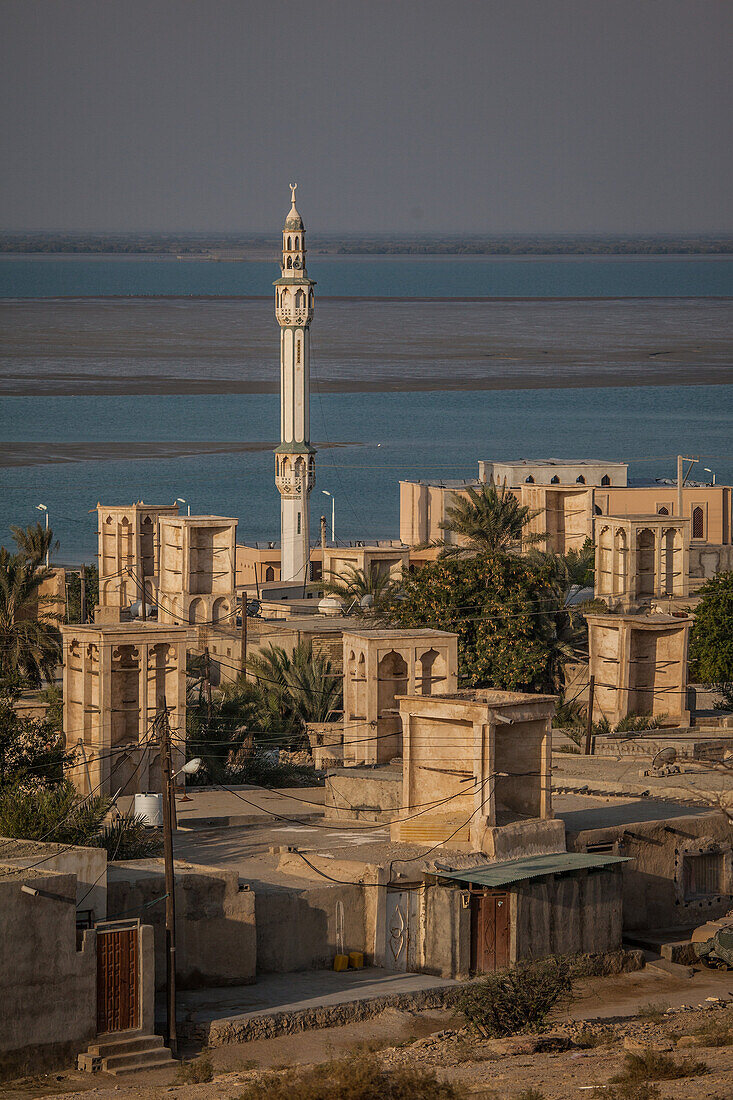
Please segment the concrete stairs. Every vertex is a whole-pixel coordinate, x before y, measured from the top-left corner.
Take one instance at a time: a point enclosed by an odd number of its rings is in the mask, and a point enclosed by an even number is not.
[[[78,1056],[77,1064],[79,1070],[90,1072],[105,1072],[115,1075],[139,1072],[174,1066],[175,1062],[168,1048],[163,1045],[162,1037],[157,1035],[142,1035],[138,1032],[121,1032],[107,1038],[101,1036],[89,1046],[88,1050]]]

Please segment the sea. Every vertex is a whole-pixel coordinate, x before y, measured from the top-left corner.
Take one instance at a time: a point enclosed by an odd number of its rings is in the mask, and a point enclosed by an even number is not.
[[[317,449],[317,484],[311,499],[311,533],[334,500],[336,540],[399,537],[399,479],[475,477],[478,460],[555,457],[627,460],[632,482],[674,476],[678,452],[698,458],[692,479],[733,481],[733,260],[719,257],[399,257],[312,256],[307,268],[318,287],[312,337],[311,437]],[[278,332],[272,309],[272,281],[280,274],[275,262],[216,262],[143,257],[46,256],[0,257],[0,542],[8,545],[9,525],[35,522],[45,506],[61,546],[56,559],[74,565],[96,554],[96,503],[183,501],[181,508],[238,517],[240,542],[277,540],[280,504],[274,487],[272,454],[278,432]]]

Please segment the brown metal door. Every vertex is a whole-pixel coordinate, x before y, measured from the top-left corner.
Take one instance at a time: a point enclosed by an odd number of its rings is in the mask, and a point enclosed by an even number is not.
[[[509,962],[509,896],[505,893],[476,893],[471,895],[471,969],[473,973],[489,973],[507,966]]]
[[[121,922],[97,925],[97,1029],[100,1033],[132,1029],[138,1027],[138,922]]]

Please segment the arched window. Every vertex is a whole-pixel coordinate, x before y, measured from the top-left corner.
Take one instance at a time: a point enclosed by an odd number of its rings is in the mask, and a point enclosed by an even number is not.
[[[581,484],[586,484],[585,479],[583,475],[579,475],[576,479],[576,483]]]
[[[272,566],[268,566],[265,571],[265,582],[274,581],[274,569]]]
[[[669,516],[669,509],[663,505],[658,507],[657,512],[658,515]]]
[[[294,246],[296,250],[300,250],[300,245],[299,238],[297,235],[294,240]]]
[[[692,538],[697,539],[704,539],[704,509],[700,506],[696,506],[692,512]]]
[[[605,486],[611,486],[611,481],[610,477],[606,473],[601,479],[600,485]]]
[[[534,484],[535,480],[533,476],[531,475],[530,475],[526,477],[525,482],[527,484]]]
[[[295,308],[298,310],[305,308],[305,293],[302,289],[298,289],[295,296]]]
[[[551,480],[549,484],[559,484],[560,480],[558,476],[554,475]]]
[[[596,515],[603,515],[602,510],[598,504],[594,504],[593,509],[593,514]]]
[[[290,251],[292,250],[292,241],[291,237],[287,237],[287,250]]]
[[[292,258],[288,255],[286,265],[288,269],[292,269]]]

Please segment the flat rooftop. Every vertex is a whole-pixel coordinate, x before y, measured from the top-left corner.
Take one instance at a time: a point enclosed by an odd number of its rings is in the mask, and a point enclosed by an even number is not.
[[[575,460],[550,458],[540,459],[528,459],[524,458],[515,460],[485,459],[480,460],[490,465],[521,468],[542,466],[555,467],[603,467],[628,468],[628,463],[616,461],[579,459]]]
[[[453,633],[438,629],[424,628],[371,628],[363,626],[347,629],[345,633],[363,637],[389,640],[394,639],[404,639],[411,636],[426,637],[454,637]],[[353,619],[346,622],[354,623]]]

